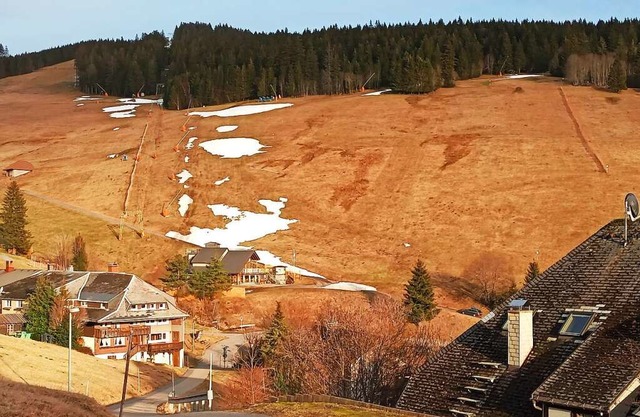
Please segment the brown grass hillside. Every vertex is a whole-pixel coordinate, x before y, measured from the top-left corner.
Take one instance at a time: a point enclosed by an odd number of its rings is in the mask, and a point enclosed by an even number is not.
[[[93,399],[82,395],[59,390],[49,389],[10,381],[0,377],[0,384],[2,388],[0,392],[0,416],[7,417],[110,417],[110,413]]]
[[[0,335],[0,377],[8,380],[51,389],[67,390],[67,360],[68,350],[60,346]],[[95,399],[98,403],[106,405],[119,401],[121,397],[125,363],[121,361],[99,359],[73,350],[72,355],[72,392],[86,394]],[[128,397],[137,396],[137,377],[139,368],[141,380],[141,390],[140,395],[171,382],[171,368],[132,361],[130,365],[130,375],[128,387]]]
[[[112,98],[78,107],[72,100],[81,94],[71,88],[74,63],[68,62],[22,76],[0,80],[0,165],[26,158],[36,166],[35,172],[18,180],[23,188],[63,200],[84,209],[119,217],[132,163],[106,159],[107,154],[136,148],[146,122],[150,123],[132,194],[131,208],[144,210],[145,229],[163,234],[171,229],[185,233],[191,225],[206,227],[222,226],[223,222],[212,216],[207,204],[224,203],[246,210],[261,210],[257,199],[289,198],[282,217],[299,219],[290,229],[249,244],[275,252],[288,262],[295,247],[298,264],[336,280],[349,280],[370,284],[398,296],[417,258],[423,258],[435,276],[439,303],[455,309],[479,287],[468,268],[483,258],[502,259],[504,274],[522,280],[527,263],[536,258],[544,269],[610,220],[622,214],[622,197],[637,186],[639,95],[634,91],[624,91],[612,105],[612,94],[584,87],[562,86],[570,107],[562,99],[559,80],[469,80],[425,96],[386,95],[374,97],[355,95],[287,99],[294,107],[256,115],[231,118],[193,118],[187,123],[201,140],[228,137],[251,137],[268,146],[262,154],[240,159],[218,159],[196,147],[189,152],[190,163],[184,164],[185,150],[172,151],[181,136],[186,113],[142,106],[134,119],[111,119],[100,109],[116,100]],[[120,245],[104,224],[82,228],[84,234],[95,227],[97,240],[88,247],[94,266],[118,258],[135,272],[149,275],[160,270],[162,261],[184,245],[163,242],[161,238],[141,239],[130,236]],[[167,219],[160,215],[163,206],[181,189],[171,176],[187,166],[193,175],[189,192],[195,201],[185,219],[178,216],[175,202]],[[33,201],[32,224],[38,252],[52,252],[51,225],[43,236],[38,229],[58,220]],[[215,127],[228,123],[241,126],[231,134],[217,134]],[[59,214],[66,233],[77,234],[75,222]],[[229,175],[231,181],[217,188],[211,182]],[[593,154],[607,167],[608,173],[600,172]]]

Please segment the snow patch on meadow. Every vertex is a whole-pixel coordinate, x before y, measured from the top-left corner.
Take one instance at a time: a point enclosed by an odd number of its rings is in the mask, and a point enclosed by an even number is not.
[[[302,268],[297,267],[282,261],[280,258],[269,252],[264,250],[255,250],[260,259],[258,262],[268,266],[286,266],[287,271],[293,273],[309,277],[322,279],[326,279],[324,276],[317,274]]]
[[[280,214],[285,205],[282,197],[279,201],[265,200],[259,200],[260,204],[265,207],[267,213],[256,213],[248,211],[243,211],[238,208],[221,204],[208,205],[215,216],[223,216],[228,222],[224,228],[207,229],[194,226],[190,228],[190,233],[185,235],[172,231],[168,232],[165,236],[203,247],[208,243],[214,242],[224,247],[231,248],[236,248],[243,242],[253,241],[282,230],[289,230],[289,224],[297,222],[299,220],[281,218]]]
[[[184,169],[179,173],[175,175],[179,179],[179,183],[181,184],[184,184],[187,180],[193,177],[193,176],[188,170]]]
[[[193,202],[193,200],[189,195],[185,194],[183,194],[180,198],[178,202],[179,208],[178,210],[181,216],[184,217],[189,207]]]
[[[293,106],[293,103],[279,103],[275,104],[258,104],[238,106],[216,111],[210,111],[190,112],[188,116],[199,116],[205,118],[214,116],[221,117],[229,117],[242,116],[261,113]]]
[[[373,92],[363,94],[363,96],[380,96],[380,95],[385,93],[393,91],[390,89],[386,89],[384,90]]]
[[[188,139],[188,141],[185,145],[185,149],[192,149],[194,146],[194,142],[199,138],[195,137],[192,137]]]
[[[110,113],[110,117],[115,118],[126,118],[135,117],[135,110],[130,110],[132,111],[122,112],[118,112]]]
[[[327,289],[338,290],[349,291],[376,291],[378,290],[374,287],[361,284],[349,282],[337,282],[339,283],[330,284],[322,288]]]
[[[162,105],[163,103],[163,98],[157,99],[156,99],[134,98],[122,98],[117,100],[120,102],[128,103],[143,104],[155,104]]]
[[[222,158],[238,158],[253,155],[264,152],[260,150],[264,147],[258,140],[251,138],[229,138],[227,139],[219,139],[207,141],[199,144],[203,149],[213,155],[219,156]]]
[[[103,112],[128,112],[133,110],[140,106],[139,105],[133,104],[128,104],[126,105],[112,106],[103,108]]]
[[[100,100],[104,97],[96,97],[86,96],[82,96],[75,99],[73,100],[76,101],[95,101]]]
[[[230,177],[226,177],[220,180],[215,181],[214,184],[217,186],[219,186],[226,182],[230,181]]]
[[[236,125],[224,125],[226,126],[221,126],[217,128],[216,129],[217,132],[221,133],[225,133],[233,131],[237,129],[239,127]]]
[[[538,74],[521,74],[517,75],[511,75],[506,77],[506,78],[511,79],[533,78],[536,77],[541,77],[544,75]]]

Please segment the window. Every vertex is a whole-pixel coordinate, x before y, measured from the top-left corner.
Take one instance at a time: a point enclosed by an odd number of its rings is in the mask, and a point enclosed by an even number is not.
[[[3,307],[7,308],[11,308],[11,300],[3,300]]]
[[[575,336],[579,336],[583,335],[586,330],[591,322],[593,315],[585,313],[572,313],[567,319],[560,331],[560,335]]]
[[[548,410],[548,417],[570,417],[572,416],[571,412],[572,411],[555,408],[550,407]]]
[[[87,302],[85,301],[81,301],[80,304],[81,307],[87,307]]]
[[[7,331],[8,335],[12,335],[14,332],[14,324],[7,324]]]
[[[115,340],[114,346],[124,346],[125,344],[125,338],[121,337],[116,337]]]
[[[108,338],[102,338],[101,340],[100,338],[99,345],[101,347],[109,347],[110,345],[110,339]]]
[[[166,333],[152,333],[151,336],[151,341],[162,341],[166,339]]]
[[[16,308],[22,308],[23,306],[23,301],[21,300],[16,300],[15,302]]]

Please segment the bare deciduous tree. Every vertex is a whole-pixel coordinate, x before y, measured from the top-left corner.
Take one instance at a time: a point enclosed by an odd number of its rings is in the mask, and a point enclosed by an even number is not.
[[[291,326],[275,356],[271,361],[275,369],[273,384],[276,391],[288,393],[312,393],[337,395],[374,403],[394,405],[408,377],[430,357],[443,344],[433,336],[428,326],[416,328],[406,321],[402,305],[392,300],[378,300],[369,305],[347,305],[331,302],[321,310],[314,326]]]

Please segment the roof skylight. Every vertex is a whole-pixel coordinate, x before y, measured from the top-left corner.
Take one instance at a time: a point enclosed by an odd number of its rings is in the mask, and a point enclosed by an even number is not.
[[[567,319],[560,331],[560,335],[575,336],[579,336],[583,335],[591,322],[593,315],[585,313],[572,313]]]

